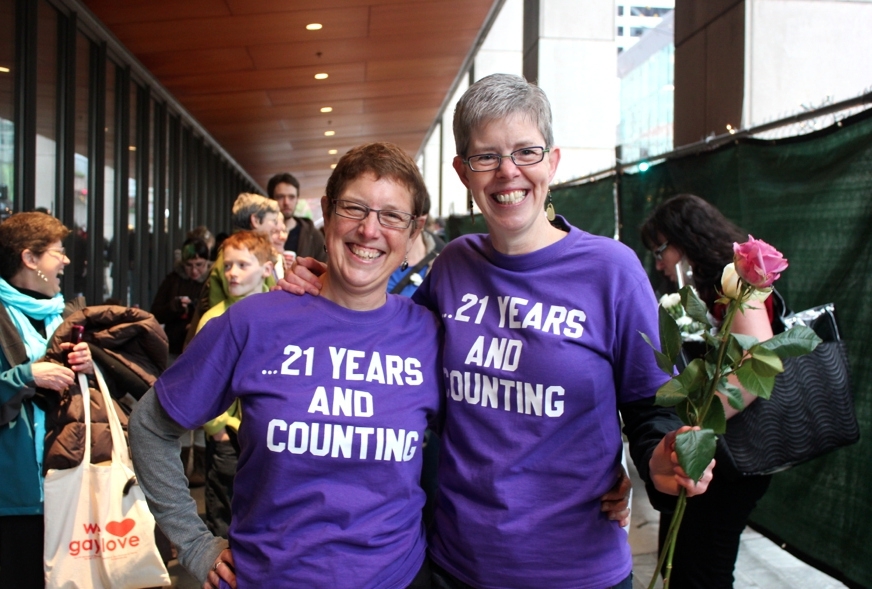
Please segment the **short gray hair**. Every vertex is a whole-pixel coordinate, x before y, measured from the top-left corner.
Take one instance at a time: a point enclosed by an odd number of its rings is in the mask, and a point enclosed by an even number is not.
[[[545,141],[544,147],[549,148],[553,146],[552,114],[550,104],[546,95],[539,87],[526,81],[523,77],[506,74],[492,74],[476,82],[468,88],[456,105],[453,124],[457,155],[466,158],[472,133],[490,121],[507,117],[513,114],[527,115],[537,126]]]
[[[240,193],[232,207],[232,221],[233,225],[236,229],[249,230],[253,229],[251,222],[251,216],[255,215],[258,220],[262,222],[266,214],[271,213],[281,214],[277,202],[261,195],[249,193]]]

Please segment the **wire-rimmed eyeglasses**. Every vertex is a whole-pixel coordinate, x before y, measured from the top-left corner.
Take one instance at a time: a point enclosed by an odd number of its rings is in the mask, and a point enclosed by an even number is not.
[[[59,253],[62,260],[66,255],[64,246],[60,248],[52,248],[46,249],[46,253]]]
[[[473,155],[462,161],[473,171],[476,172],[491,171],[499,168],[504,158],[510,158],[517,167],[534,165],[543,161],[545,154],[551,150],[540,146],[532,146],[518,149],[507,155],[502,155],[489,153]]]
[[[662,257],[664,252],[669,245],[669,241],[664,241],[662,244],[655,248],[652,252],[654,256],[657,261],[662,261]]]
[[[411,224],[415,217],[413,214],[401,211],[393,210],[377,210],[360,203],[346,200],[334,199],[335,213],[339,216],[346,218],[360,221],[366,219],[371,212],[376,213],[378,221],[383,227],[394,229],[407,229]]]

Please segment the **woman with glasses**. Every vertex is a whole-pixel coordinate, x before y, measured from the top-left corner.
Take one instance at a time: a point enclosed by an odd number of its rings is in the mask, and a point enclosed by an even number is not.
[[[676,589],[730,589],[733,585],[733,572],[742,533],[752,511],[769,486],[771,476],[742,476],[729,467],[729,460],[718,460],[724,449],[723,440],[719,440],[714,480],[705,495],[688,502],[675,550],[670,586]],[[716,302],[724,266],[733,262],[733,243],[747,242],[748,234],[730,221],[714,206],[698,196],[682,193],[657,205],[640,229],[643,244],[655,255],[656,268],[674,283],[684,280],[695,287],[717,323],[723,319],[727,307]],[[760,342],[773,337],[774,297],[769,297],[757,308],[749,308],[736,315],[730,329],[734,333],[754,336]],[[662,510],[660,526],[660,545],[664,544],[672,515],[670,510]],[[728,420],[738,413],[719,393]],[[743,392],[745,407],[758,397]],[[692,281],[686,281],[682,266],[691,268]],[[740,383],[731,376],[731,383],[741,389]],[[694,353],[688,346],[684,346],[687,352]]]
[[[130,418],[130,436],[137,476],[161,528],[179,549],[180,562],[201,581],[217,586],[264,587],[299,587],[333,589],[430,587],[421,511],[426,497],[419,485],[424,430],[440,405],[439,346],[442,338],[437,317],[410,299],[385,293],[389,276],[401,264],[422,227],[426,189],[415,162],[394,144],[376,143],[355,148],[342,157],[330,177],[322,202],[329,267],[320,297],[290,297],[278,291],[245,298],[205,324],[181,357],[142,399]],[[244,416],[237,435],[240,447],[228,541],[213,536],[198,517],[177,457],[177,436],[223,413],[238,397]]]
[[[446,399],[435,518],[429,539],[435,586],[453,588],[631,588],[632,560],[626,532],[606,514],[602,498],[617,482],[623,452],[619,411],[623,419],[635,462],[655,499],[661,492],[674,495],[684,486],[692,496],[704,491],[711,476],[709,470],[698,485],[683,475],[673,455],[674,430],[682,425],[671,410],[653,406],[654,393],[666,379],[639,333],[657,334],[656,300],[635,253],[614,240],[590,235],[553,214],[548,188],[561,156],[552,136],[550,104],[542,91],[518,76],[499,74],[480,79],[467,90],[455,109],[454,130],[457,154],[452,165],[486,220],[488,235],[467,235],[448,243],[413,298],[442,316],[446,335],[442,363]],[[317,285],[286,285],[287,290],[317,292]]]
[[[61,346],[68,351],[67,367],[44,359],[48,341],[65,316],[85,305],[80,297],[66,304],[61,294],[60,280],[69,261],[61,242],[70,232],[57,218],[40,212],[16,213],[0,224],[0,372],[0,469],[5,480],[0,486],[0,587],[32,589],[44,586],[43,551],[44,532],[42,490],[46,403],[37,393],[38,388],[61,392],[73,383],[77,372],[94,372],[87,343],[66,343]]]

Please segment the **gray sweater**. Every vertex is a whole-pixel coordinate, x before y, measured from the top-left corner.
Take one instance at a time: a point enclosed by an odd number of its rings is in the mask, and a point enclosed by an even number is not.
[[[139,485],[143,490],[150,508],[160,528],[178,550],[180,563],[202,583],[206,582],[209,571],[221,552],[228,547],[228,541],[212,534],[198,515],[196,504],[189,491],[180,458],[180,447],[179,438],[188,430],[175,422],[162,407],[152,387],[139,401],[129,419],[129,435],[133,464]]]

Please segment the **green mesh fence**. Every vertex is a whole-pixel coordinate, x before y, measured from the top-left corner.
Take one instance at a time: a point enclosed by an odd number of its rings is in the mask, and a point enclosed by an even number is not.
[[[637,229],[655,205],[674,194],[689,192],[705,198],[751,234],[776,246],[788,259],[791,266],[776,285],[794,311],[834,301],[850,356],[855,404],[862,437],[859,443],[777,475],[752,518],[753,525],[802,558],[853,586],[872,587],[872,448],[872,305],[868,294],[872,291],[872,110],[868,110],[826,130],[796,138],[776,141],[740,140],[711,152],[665,161],[644,172],[620,177],[621,240],[638,252],[657,289],[661,279],[653,269],[653,257],[642,248]],[[615,234],[614,177],[552,192],[555,208],[573,224],[592,233],[609,236]],[[466,218],[451,223],[449,236],[484,230],[483,224],[473,229]]]

